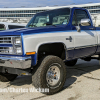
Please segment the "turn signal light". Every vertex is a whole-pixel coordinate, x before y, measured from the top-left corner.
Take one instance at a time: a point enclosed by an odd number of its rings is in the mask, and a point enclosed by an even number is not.
[[[31,55],[36,54],[36,52],[26,52],[26,55]]]

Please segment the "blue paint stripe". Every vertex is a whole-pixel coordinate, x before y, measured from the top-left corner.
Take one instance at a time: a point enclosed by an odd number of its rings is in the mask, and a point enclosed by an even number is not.
[[[65,31],[56,31],[48,32],[44,32],[34,33],[24,34],[22,35],[26,35],[39,34],[43,34],[54,33],[67,32],[77,32],[77,30],[69,30]],[[86,30],[89,31],[97,31],[95,30]],[[80,30],[83,31],[87,31],[85,30]]]
[[[25,53],[24,44],[23,33],[21,33],[21,37],[22,43],[22,54],[24,57]]]
[[[97,46],[93,46],[93,47],[82,48],[76,49],[68,50],[68,55],[67,55],[69,60],[72,59],[76,59],[77,58],[90,56],[94,55],[97,51]]]

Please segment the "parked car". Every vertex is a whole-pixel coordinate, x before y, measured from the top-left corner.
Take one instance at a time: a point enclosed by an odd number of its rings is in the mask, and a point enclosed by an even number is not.
[[[89,60],[94,59],[93,55],[98,55],[99,57],[97,58],[100,62],[100,28],[98,27],[93,26],[93,23],[91,17],[89,13],[86,9],[74,7],[72,8],[62,8],[38,13],[33,17],[27,25],[26,28],[22,29],[4,31],[0,32],[0,73],[0,80],[4,82],[6,81],[10,81],[14,80],[17,76],[17,75],[22,74],[26,75],[31,74],[32,76],[32,83],[37,89],[41,88],[44,89],[48,88],[49,92],[42,91],[43,93],[48,94],[52,94],[56,93],[62,89],[65,83],[66,79],[66,74],[67,74],[65,65],[70,66],[74,66],[77,62],[78,59],[82,59],[86,61],[91,61]]]
[[[0,22],[0,31],[5,30],[15,29],[19,28],[23,28],[27,25],[15,23],[2,22]]]

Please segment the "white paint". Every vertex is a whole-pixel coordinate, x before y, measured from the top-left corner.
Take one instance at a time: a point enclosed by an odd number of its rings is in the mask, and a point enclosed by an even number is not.
[[[88,46],[97,44],[97,33],[94,31],[83,31],[79,32],[75,31],[71,31],[67,32],[59,32],[49,33],[45,33],[26,35],[24,37],[24,49],[25,53],[28,52],[36,51],[37,52],[40,45],[48,43],[58,43],[60,42],[66,45],[66,48],[70,48],[84,46]],[[68,40],[65,39],[70,37],[69,36],[73,37],[72,38],[72,42],[71,42]]]

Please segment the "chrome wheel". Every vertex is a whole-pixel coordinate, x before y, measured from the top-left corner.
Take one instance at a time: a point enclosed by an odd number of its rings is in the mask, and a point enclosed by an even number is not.
[[[59,81],[60,79],[60,70],[58,66],[60,66],[60,65],[56,63],[56,64],[51,65],[48,70],[46,76],[47,83],[52,86],[56,85]]]

